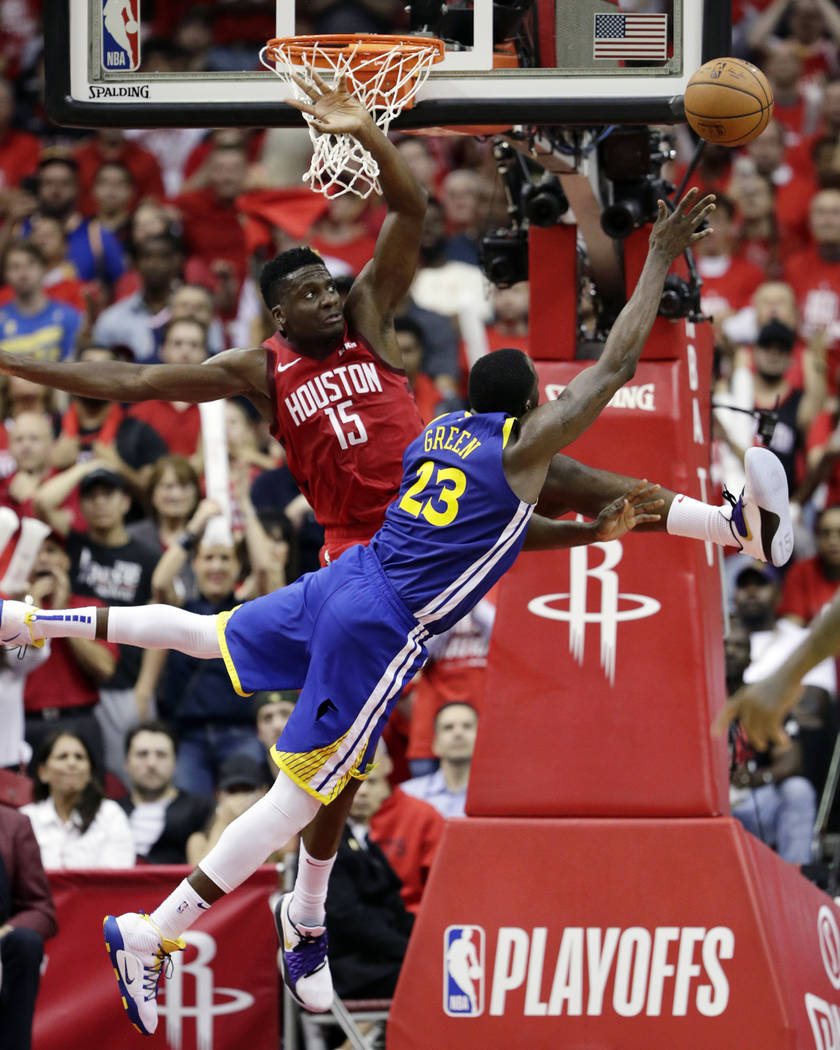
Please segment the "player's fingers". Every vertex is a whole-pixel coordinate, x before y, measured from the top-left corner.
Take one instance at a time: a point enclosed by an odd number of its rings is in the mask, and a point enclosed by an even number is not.
[[[738,702],[733,700],[728,700],[722,707],[713,721],[711,731],[713,736],[719,737],[725,733],[731,721],[738,716]]]
[[[657,221],[663,221],[667,217],[668,213],[667,207],[661,199],[657,201]]]
[[[296,73],[292,73],[291,78],[307,95],[311,100],[316,101],[319,99],[320,95],[313,85],[311,81]]]
[[[283,102],[305,114],[313,115],[317,112],[313,105],[291,98],[285,98]]]
[[[780,726],[771,733],[774,749],[781,751],[788,750],[791,746],[791,740],[787,732]]]
[[[638,509],[634,516],[635,524],[657,522],[661,519],[661,515],[657,514],[643,513],[639,513]]]
[[[331,88],[316,70],[312,69],[310,72],[315,85],[319,88],[321,92],[331,92]]]
[[[766,727],[762,722],[747,715],[741,717],[741,725],[748,739],[755,749],[759,751],[765,751],[769,747],[770,737]]]
[[[692,212],[689,217],[691,224],[696,226],[701,223],[716,210],[716,206],[713,200],[712,202],[701,202]]]
[[[674,213],[680,215],[686,212],[688,208],[693,202],[700,190],[696,187],[692,187],[677,204]]]
[[[704,230],[693,233],[690,239],[690,243],[695,243],[700,240],[710,235],[714,231],[710,226]]]

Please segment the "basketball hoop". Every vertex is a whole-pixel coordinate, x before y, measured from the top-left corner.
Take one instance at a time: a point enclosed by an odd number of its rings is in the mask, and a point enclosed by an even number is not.
[[[343,35],[299,36],[269,40],[259,54],[262,64],[282,79],[296,100],[311,101],[292,78],[292,73],[307,75],[312,70],[329,73],[337,84],[344,77],[348,91],[373,115],[377,125],[386,133],[392,120],[405,108],[411,107],[418,90],[427,77],[432,65],[442,60],[445,49],[443,41],[434,38],[347,34]],[[349,134],[320,134],[313,129],[311,116],[304,113],[313,147],[312,161],[303,179],[314,190],[333,197],[350,191],[363,199],[380,190],[378,179],[379,167],[373,157]]]

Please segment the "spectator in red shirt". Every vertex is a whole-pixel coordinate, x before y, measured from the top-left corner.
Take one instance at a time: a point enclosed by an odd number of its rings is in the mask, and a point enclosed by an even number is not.
[[[135,185],[130,169],[120,162],[110,161],[101,165],[94,177],[92,191],[95,217],[103,227],[113,233],[124,247],[128,246]]]
[[[170,453],[181,455],[189,459],[195,456],[199,449],[201,436],[201,421],[199,405],[192,403],[161,401],[145,401],[131,406],[128,411],[131,416],[141,420],[153,427],[168,446]],[[168,364],[201,364],[207,357],[207,330],[201,322],[188,316],[175,320],[171,320],[166,327],[160,353],[161,362]]]
[[[222,263],[233,267],[237,282],[237,290],[246,276],[248,263],[248,250],[244,231],[235,199],[245,190],[248,167],[245,151],[238,146],[222,146],[214,149],[207,163],[207,187],[179,195],[174,202],[182,214],[184,242],[190,259],[188,266],[202,273],[205,278],[216,273]],[[207,283],[199,278],[198,283]]]
[[[441,413],[437,410],[441,400],[441,393],[433,379],[420,370],[424,351],[422,329],[409,318],[396,318],[395,323],[396,335],[406,375],[417,403],[422,420],[427,423]]]
[[[764,279],[762,271],[751,262],[733,254],[736,241],[735,210],[733,202],[727,196],[719,195],[716,201],[715,221],[712,233],[696,245],[697,267],[703,282],[701,294],[702,313],[712,316],[717,330],[726,318],[749,305],[753,295]]]
[[[786,230],[802,244],[809,243],[808,208],[810,199],[817,188],[810,174],[797,171],[785,158],[784,128],[776,121],[771,121],[763,133],[746,146],[746,158],[752,162],[753,170],[771,181],[775,189],[775,208],[777,220],[781,228]],[[750,170],[744,160],[738,160],[739,170]]]
[[[793,256],[787,264],[786,279],[794,290],[800,312],[803,334],[807,337],[822,329],[827,329],[834,340],[840,333],[836,328],[840,315],[840,190],[828,189],[815,194],[810,204],[810,225],[814,244]]]
[[[18,187],[24,177],[35,173],[40,155],[41,145],[37,137],[12,127],[14,112],[14,89],[11,82],[0,78],[0,200],[4,190]]]
[[[94,188],[95,177],[102,165],[111,162],[120,164],[128,170],[132,179],[132,195],[129,208],[136,206],[139,201],[149,198],[162,200],[165,196],[160,167],[155,156],[131,139],[126,138],[124,130],[120,128],[100,128],[95,132],[93,138],[78,147],[74,153],[78,166],[81,193],[78,207],[87,215],[93,215],[97,210]]]
[[[730,187],[732,199],[736,206],[739,223],[734,248],[736,256],[759,268],[767,279],[778,279],[782,274],[784,252],[781,246],[782,232],[776,218],[773,186],[768,180],[757,173],[745,173],[734,178]]]
[[[823,89],[820,121],[814,133],[804,138],[800,144],[788,151],[787,160],[796,170],[818,176],[815,152],[819,143],[830,142],[836,146],[840,140],[840,79],[834,79],[827,82]]]
[[[813,133],[818,119],[819,97],[812,89],[808,94],[802,81],[803,63],[798,45],[792,40],[783,40],[771,49],[762,64],[762,68],[771,86],[775,103],[772,117],[785,128],[785,141],[788,146],[796,146],[809,134]]]
[[[9,440],[9,450],[16,464],[15,472],[0,482],[0,505],[10,507],[19,517],[35,515],[31,500],[41,483],[52,474],[50,458],[54,442],[51,420],[46,414],[26,412],[19,415],[10,427]]]
[[[42,740],[55,729],[65,729],[83,736],[89,744],[97,767],[104,768],[104,748],[102,732],[93,712],[99,701],[98,686],[112,676],[117,664],[119,645],[102,640],[62,639],[51,645],[50,656],[44,664],[28,675],[24,691],[27,741],[36,752]],[[72,595],[69,574],[70,560],[59,537],[54,532],[44,540],[35,562],[29,587],[30,593],[49,608],[76,607],[100,603],[96,598]]]
[[[837,48],[840,43],[840,14],[831,0],[773,0],[753,23],[747,35],[747,42],[753,51],[764,51],[778,46],[781,42],[780,38],[774,35],[784,15],[788,14],[788,24],[792,40],[797,46],[803,62],[803,73],[809,78],[822,76],[836,71],[838,58]]]
[[[90,308],[90,297],[88,288],[80,278],[74,264],[67,256],[67,241],[63,225],[58,219],[45,215],[37,215],[32,218],[29,240],[41,249],[47,268],[43,281],[44,290],[51,299],[66,303],[88,315]],[[89,316],[84,323],[84,332],[89,326]]]
[[[310,246],[324,256],[339,259],[346,263],[355,277],[364,265],[372,258],[375,247],[376,239],[363,220],[369,202],[347,192],[340,196],[329,198],[326,211],[314,224],[308,238]]]
[[[778,613],[803,626],[807,626],[834,597],[840,584],[840,504],[831,504],[824,509],[817,518],[815,530],[817,545],[816,557],[794,561],[785,577]]]

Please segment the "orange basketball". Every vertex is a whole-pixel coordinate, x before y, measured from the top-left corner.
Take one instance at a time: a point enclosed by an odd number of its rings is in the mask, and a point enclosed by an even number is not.
[[[732,147],[743,145],[760,135],[767,125],[772,115],[774,104],[772,89],[763,73],[754,65],[736,58],[722,58],[705,63],[690,79],[684,97],[686,120],[698,135],[709,142]]]

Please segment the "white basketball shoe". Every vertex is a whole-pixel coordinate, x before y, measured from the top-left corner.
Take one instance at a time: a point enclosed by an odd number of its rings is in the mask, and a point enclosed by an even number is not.
[[[733,536],[742,550],[750,556],[778,567],[785,565],[791,556],[793,548],[793,529],[789,507],[787,479],[781,462],[768,448],[754,447],[747,450],[745,457],[745,485],[737,500],[729,496],[732,506],[729,524]]]

